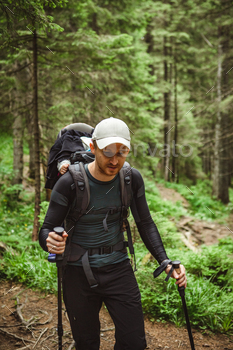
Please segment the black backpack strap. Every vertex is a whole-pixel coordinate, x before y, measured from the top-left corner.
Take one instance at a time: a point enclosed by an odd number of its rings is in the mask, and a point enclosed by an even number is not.
[[[98,283],[95,278],[91,269],[89,261],[88,252],[87,250],[84,255],[82,257],[82,262],[83,268],[89,284],[91,288],[94,288],[98,286]]]
[[[130,226],[127,218],[129,213],[129,208],[131,204],[132,198],[132,169],[128,162],[125,162],[123,167],[122,168],[119,173],[120,179],[121,192],[122,208],[122,231],[127,231],[128,246],[131,255],[134,256],[134,268],[136,272],[136,262],[135,255],[132,238]]]
[[[71,209],[67,216],[66,221],[66,232],[68,233],[68,237],[66,246],[64,254],[64,264],[66,264],[69,257],[71,253],[71,245],[72,237],[76,223],[82,215],[86,213],[86,210],[89,204],[90,198],[90,191],[88,179],[85,171],[83,163],[79,163],[75,164],[69,166],[69,170],[74,181],[75,186],[76,190],[76,199],[74,208]]]
[[[78,221],[81,216],[86,213],[86,210],[89,204],[90,200],[90,189],[88,180],[84,166],[82,162],[80,162],[69,166],[69,170],[73,178],[76,190],[76,205],[71,211],[69,215],[69,219],[74,222]]]
[[[131,188],[132,180],[132,169],[128,162],[125,162],[122,168],[119,173],[120,178],[122,202],[123,206],[127,207],[128,208],[130,207],[132,199],[132,192]]]
[[[72,260],[73,259],[82,257],[82,265],[89,284],[91,288],[99,286],[92,272],[89,261],[88,251],[79,246],[79,250],[78,248],[77,256],[73,256],[74,254],[72,251],[72,237],[74,229],[76,223],[82,215],[86,214],[86,210],[89,204],[90,200],[90,189],[88,180],[84,166],[82,162],[79,162],[69,166],[69,170],[73,178],[76,190],[76,203],[74,208],[70,212],[68,216],[70,231],[69,237],[69,241],[67,245],[67,254],[66,261]]]

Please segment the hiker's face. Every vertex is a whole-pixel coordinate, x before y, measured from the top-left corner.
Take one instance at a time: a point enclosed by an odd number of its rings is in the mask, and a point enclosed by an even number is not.
[[[119,143],[115,143],[115,144],[108,145],[108,146],[101,150],[97,147],[96,149],[92,144],[91,150],[95,155],[95,159],[97,164],[100,171],[106,175],[112,176],[117,174],[120,170],[122,167],[129,152],[129,149],[125,146],[124,145]]]

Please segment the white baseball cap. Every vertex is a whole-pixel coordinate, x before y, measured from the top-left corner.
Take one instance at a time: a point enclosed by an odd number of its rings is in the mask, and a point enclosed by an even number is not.
[[[101,121],[101,122],[97,124],[95,128],[92,136],[92,140],[96,140],[97,145],[99,149],[102,149],[111,144],[116,143],[120,143],[124,145],[130,149],[130,132],[128,127],[125,122],[121,120],[116,118],[111,117]]]

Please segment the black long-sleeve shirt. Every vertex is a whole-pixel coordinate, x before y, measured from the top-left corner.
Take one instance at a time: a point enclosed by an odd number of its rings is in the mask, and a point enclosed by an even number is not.
[[[135,169],[132,169],[132,189],[133,197],[131,205],[131,210],[141,237],[147,248],[159,263],[168,258],[166,254],[160,235],[156,226],[151,217],[145,196],[145,191],[143,179],[139,171]],[[66,174],[62,176],[56,184],[53,190],[49,207],[42,227],[39,234],[39,241],[42,248],[47,252],[46,239],[50,231],[53,231],[54,226],[59,226],[63,223],[72,204],[77,194],[73,185],[74,181],[69,171]],[[93,178],[90,174],[86,166],[85,168],[87,173],[91,189],[91,198],[97,196],[95,189],[100,185],[104,185],[104,192],[110,185],[109,189],[113,185],[116,187],[115,192],[111,191],[112,199],[106,198],[106,205],[109,205],[109,200],[120,200],[116,198],[119,191],[119,174],[111,181],[105,182],[101,182]],[[112,245],[116,243],[116,239],[117,233],[121,233],[117,226],[117,221],[119,224],[119,216],[115,215],[112,220],[110,218],[110,230],[109,237],[105,235],[100,235],[100,246]],[[85,250],[88,246],[88,233],[85,232],[85,222],[88,226],[88,215],[79,220],[77,224],[77,229],[76,240],[78,240],[78,235],[83,226],[83,235],[81,235],[79,244],[82,245],[82,240]],[[90,233],[91,248],[98,245],[98,235]],[[117,254],[121,252],[113,252],[114,258],[112,263],[120,261]],[[104,236],[107,243],[101,244]],[[117,227],[115,231],[115,239],[114,236],[114,227]],[[93,220],[90,213],[90,222]],[[110,242],[107,240],[110,236]],[[105,262],[109,261],[107,257]],[[75,233],[74,231],[73,237],[75,237]]]

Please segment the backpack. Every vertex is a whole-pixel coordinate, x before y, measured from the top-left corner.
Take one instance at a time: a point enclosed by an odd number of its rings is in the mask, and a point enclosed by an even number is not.
[[[75,123],[67,126],[60,131],[54,144],[50,149],[48,162],[46,179],[45,188],[52,189],[57,181],[61,175],[57,168],[57,162],[60,162],[65,159],[70,160],[71,164],[73,164],[78,161],[82,161],[84,163],[92,162],[95,159],[91,152],[86,151],[84,147],[81,138],[82,136],[91,138],[94,128],[87,124],[83,123]]]

